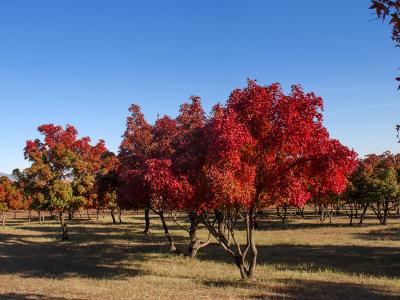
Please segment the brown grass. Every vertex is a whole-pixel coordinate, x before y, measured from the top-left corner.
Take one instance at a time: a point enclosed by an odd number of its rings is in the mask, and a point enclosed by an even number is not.
[[[41,225],[35,222],[29,224],[23,219],[10,219],[8,227],[0,229],[0,294],[2,299],[165,299],[234,299],[238,298],[275,299],[400,299],[400,223],[394,222],[386,226],[377,225],[375,220],[367,218],[365,226],[349,226],[346,217],[335,218],[333,224],[320,224],[313,218],[293,218],[288,225],[271,218],[261,222],[257,237],[260,255],[256,282],[246,283],[240,281],[238,272],[230,259],[216,243],[201,250],[198,260],[193,262],[169,254],[167,245],[157,218],[153,217],[152,235],[148,237],[142,234],[143,226],[142,215],[124,215],[124,224],[112,225],[109,217],[89,221],[81,218],[70,223],[70,241],[60,242],[59,225],[54,221],[47,221]],[[186,234],[171,224],[172,233],[182,248],[186,244]]]

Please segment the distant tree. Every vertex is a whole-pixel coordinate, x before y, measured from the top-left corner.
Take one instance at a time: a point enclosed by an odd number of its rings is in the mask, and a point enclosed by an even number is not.
[[[359,159],[356,170],[353,173],[349,178],[348,186],[345,192],[342,197],[345,203],[348,207],[350,211],[350,224],[353,224],[353,218],[360,217],[359,223],[361,224],[367,211],[371,204],[371,200],[368,196],[367,180],[368,174],[364,171],[366,171],[366,165],[363,159]],[[361,208],[361,213],[359,216],[359,211]]]
[[[122,223],[121,214],[121,209],[118,204],[117,197],[117,191],[119,183],[118,171],[119,165],[118,157],[114,153],[110,152],[105,152],[101,158],[101,166],[99,171],[96,177],[96,187],[97,191],[96,206],[110,209],[111,216],[114,224],[116,224],[115,214],[115,210],[118,210],[119,222]]]
[[[389,152],[386,152],[381,155],[368,155],[365,159],[361,161],[356,171],[351,179],[353,190],[350,196],[355,203],[367,204],[373,211],[381,224],[386,224],[391,212],[397,208],[400,195],[400,175],[395,156]]]
[[[2,216],[2,226],[5,227],[5,222],[6,214],[9,210],[13,210],[18,209],[23,207],[23,194],[16,184],[11,181],[8,177],[2,176],[0,179],[0,212]]]
[[[5,225],[5,212],[8,208],[6,201],[6,192],[4,187],[3,184],[0,184],[0,209],[2,216],[2,222],[3,228]],[[0,180],[3,180],[3,176],[1,179]]]
[[[105,208],[98,205],[97,198],[97,194],[96,177],[101,170],[102,164],[102,157],[107,151],[104,141],[100,140],[95,146],[90,146],[90,138],[86,137],[77,141],[74,151],[77,151],[76,159],[73,165],[71,180],[71,184],[74,191],[74,196],[81,200],[76,202],[77,206],[75,207],[71,206],[69,209],[69,214],[70,218],[73,216],[74,212],[82,208],[96,208],[98,212],[100,208]]]

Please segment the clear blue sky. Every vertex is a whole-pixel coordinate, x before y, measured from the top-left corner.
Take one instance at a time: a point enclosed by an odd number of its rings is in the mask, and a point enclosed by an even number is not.
[[[10,172],[15,167],[23,168],[29,164],[23,160],[23,148],[26,140],[37,137],[36,129],[41,123],[70,124],[76,126],[81,135],[88,135],[94,140],[104,138],[109,149],[117,151],[125,125],[127,109],[131,103],[139,104],[149,121],[153,122],[158,113],[176,116],[180,104],[193,94],[201,96],[207,112],[215,102],[224,102],[233,88],[245,86],[246,78],[256,79],[261,83],[281,82],[286,91],[294,83],[300,83],[306,91],[313,91],[323,97],[325,102],[325,123],[332,135],[362,155],[387,149],[398,152],[400,146],[396,142],[395,124],[400,120],[400,93],[394,80],[400,71],[400,50],[395,48],[391,40],[389,26],[373,19],[368,0],[308,1],[215,1],[98,1],[33,1],[3,0],[0,4],[0,172]]]

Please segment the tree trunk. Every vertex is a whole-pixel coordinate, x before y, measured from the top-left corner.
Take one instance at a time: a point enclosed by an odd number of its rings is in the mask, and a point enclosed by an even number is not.
[[[228,227],[234,245],[228,245],[227,241],[224,235],[220,235],[217,229],[215,229],[213,223],[209,221],[206,214],[202,215],[202,221],[208,230],[210,234],[214,236],[219,243],[224,249],[234,260],[235,264],[239,269],[242,280],[246,281],[250,279],[254,279],[254,274],[256,266],[257,261],[258,251],[256,245],[254,236],[255,232],[254,227],[254,207],[246,213],[246,226],[247,244],[243,251],[242,250],[239,242],[234,235],[234,231],[232,227]],[[249,252],[252,255],[248,256]]]
[[[254,234],[254,226],[254,214],[255,214],[254,210],[250,210],[249,218],[249,222],[250,244],[252,254],[252,258],[250,261],[249,272],[248,276],[249,280],[254,278],[254,273],[256,266],[258,254],[258,252],[255,241]]]
[[[163,212],[161,211],[159,214],[163,227],[165,235],[170,245],[170,252],[176,253],[177,251],[177,249],[171,236],[168,229],[164,216]]]
[[[243,281],[254,280],[254,275],[256,267],[257,262],[258,252],[256,245],[254,236],[255,232],[254,227],[254,214],[255,212],[253,208],[246,213],[246,224],[247,244],[243,252],[241,251],[239,243],[235,242],[237,247],[237,251],[235,257],[235,262],[238,267]],[[249,251],[250,250],[251,254],[248,258]],[[248,265],[248,270],[246,267],[246,262]]]
[[[114,224],[116,224],[116,218],[115,220],[114,210],[116,209],[112,208],[111,209],[110,211],[113,223]]]
[[[224,226],[224,218],[223,213],[219,210],[215,210],[215,216],[217,221],[218,227],[218,233],[222,235],[226,234],[225,233]]]
[[[62,240],[68,240],[68,229],[66,221],[65,223],[65,218],[62,212],[60,214],[60,223],[62,230]]]
[[[359,224],[362,224],[363,222],[363,220],[367,210],[369,204],[367,203],[364,208],[362,214],[360,215],[360,219]]]
[[[385,201],[384,208],[383,223],[383,225],[386,225],[387,223],[387,219],[389,215],[389,202],[387,201]]]
[[[41,211],[40,210],[38,211],[39,223],[42,224]]]
[[[350,225],[353,225],[353,211],[351,203],[349,203],[350,213]]]
[[[144,210],[145,216],[145,230],[142,232],[147,235],[151,234],[150,225],[150,211],[149,207],[146,206]]]
[[[282,220],[283,223],[285,223],[287,215],[287,208],[288,208],[287,204],[283,204],[282,206],[277,206],[276,209],[278,217]],[[282,212],[283,210],[283,214],[282,216]]]
[[[122,224],[122,212],[121,208],[118,207],[117,210],[118,215],[119,223]]]
[[[29,208],[28,213],[28,223],[31,223],[31,211]]]
[[[283,206],[284,213],[283,218],[282,222],[283,221],[284,224],[286,222],[287,212],[288,206],[289,205],[285,204]]]
[[[2,227],[5,227],[5,221],[6,215],[4,210],[2,213]]]
[[[88,220],[91,220],[89,212],[89,209],[86,210],[87,214]]]
[[[321,205],[319,205],[319,211],[318,209],[320,216],[320,220],[318,220],[322,223],[324,223],[325,219],[325,208]]]
[[[382,216],[381,205],[381,203],[380,204],[378,201],[377,206],[376,210],[373,204],[371,204],[371,207],[373,211],[377,217],[381,225],[385,225],[386,224],[385,209],[384,207],[383,209],[384,211]]]
[[[253,219],[254,223],[254,227],[253,225],[254,229],[254,230],[258,230],[259,228],[259,224],[257,218],[257,212],[254,212],[254,221]]]
[[[187,256],[191,259],[189,260],[193,260],[196,258],[198,251],[200,248],[200,241],[197,236],[197,230],[199,222],[198,218],[197,217],[194,213],[191,213],[190,215],[191,227],[190,225],[189,236],[190,240],[189,245],[188,254]],[[222,228],[222,233],[221,230],[219,222],[218,225],[218,232],[223,235],[223,225]]]

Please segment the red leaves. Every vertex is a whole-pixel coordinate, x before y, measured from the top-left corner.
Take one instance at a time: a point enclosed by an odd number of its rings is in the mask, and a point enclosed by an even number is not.
[[[132,105],[130,109],[132,115],[127,118],[127,127],[120,148],[119,158],[121,163],[120,176],[122,184],[119,188],[119,200],[129,207],[138,207],[146,205],[150,205],[154,208],[165,210],[172,209],[181,209],[188,206],[193,193],[192,183],[188,182],[188,176],[193,176],[193,172],[188,172],[198,165],[195,158],[199,153],[195,147],[200,141],[196,134],[204,121],[204,114],[198,97],[192,97],[192,103],[181,105],[181,115],[176,119],[165,116],[157,120],[153,126],[149,125],[137,105]]]
[[[214,109],[214,114],[208,123],[206,129],[207,153],[207,157],[205,165],[203,169],[207,192],[204,198],[209,202],[202,205],[203,210],[205,204],[208,208],[231,205],[238,205],[250,206],[254,198],[255,190],[255,167],[251,162],[251,154],[255,145],[255,140],[251,135],[247,127],[237,121],[237,114],[232,110],[225,109],[217,105]]]
[[[213,119],[209,123],[209,130],[216,136],[208,140],[211,157],[220,156],[211,168],[215,174],[215,168],[226,162],[223,174],[232,174],[232,170],[236,169],[238,175],[242,175],[241,171],[246,170],[243,174],[250,174],[247,170],[255,170],[254,178],[235,181],[245,190],[249,190],[248,183],[252,183],[255,197],[250,200],[242,198],[242,205],[246,206],[250,205],[275,204],[288,203],[292,205],[301,206],[310,199],[313,194],[340,193],[346,188],[347,178],[355,168],[356,160],[356,154],[345,147],[335,140],[331,140],[322,123],[322,112],[323,106],[322,99],[311,93],[305,94],[299,86],[293,86],[291,94],[287,96],[283,94],[279,84],[263,87],[258,85],[253,81],[249,81],[246,89],[234,91],[228,100],[226,110],[216,107]],[[224,112],[225,130],[221,130],[219,123]],[[232,176],[226,176],[226,184],[232,187],[233,183]],[[231,202],[232,196],[225,193],[225,200]],[[239,189],[231,189],[236,194]],[[214,175],[215,179],[224,177]]]
[[[215,105],[212,115],[206,122],[199,98],[192,96],[192,104],[182,104],[180,114],[175,120],[166,116],[157,120],[154,126],[147,124],[137,106],[131,106],[132,115],[128,119],[124,139],[121,145],[120,158],[125,162],[120,174],[129,187],[124,191],[132,193],[131,197],[139,198],[165,210],[170,209],[183,209],[189,211],[203,211],[217,209],[260,206],[268,204],[279,204],[286,203],[301,207],[315,195],[337,194],[343,192],[347,184],[347,178],[353,171],[356,165],[356,153],[331,138],[322,123],[323,102],[321,98],[312,93],[306,93],[298,86],[293,86],[290,94],[285,96],[278,83],[268,86],[260,86],[254,81],[248,81],[248,85],[244,90],[237,89],[232,92],[225,106]]]
[[[185,177],[178,177],[173,174],[171,168],[171,161],[167,159],[162,160],[154,159],[150,159],[144,164],[143,174],[144,184],[154,207],[155,207],[164,211],[171,210],[177,210],[182,209],[186,201],[182,199],[192,199],[193,190],[187,181]]]

